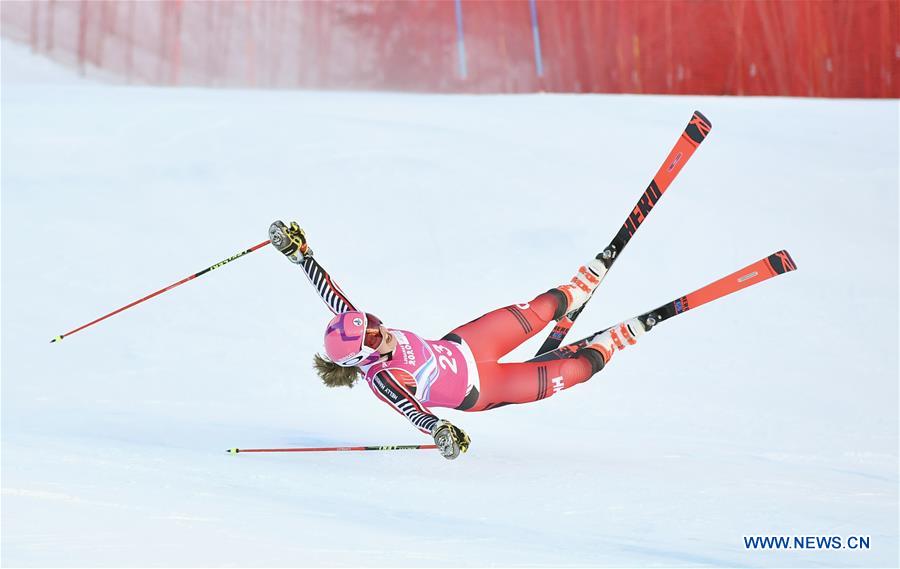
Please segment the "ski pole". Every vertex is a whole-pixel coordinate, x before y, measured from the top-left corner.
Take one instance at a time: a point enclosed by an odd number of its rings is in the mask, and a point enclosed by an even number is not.
[[[50,342],[53,343],[58,341],[81,330],[100,322],[112,316],[163,293],[207,273],[243,256],[259,249],[271,242],[267,240],[248,249],[230,257],[164,288],[142,298],[81,326],[71,331],[53,338]]]
[[[289,448],[272,448],[244,449],[232,448],[227,450],[228,454],[251,453],[273,453],[296,452],[318,452],[341,451],[382,451],[405,450],[427,450],[436,449],[437,445],[430,444],[424,445],[398,445],[376,446],[333,447],[311,447]]]

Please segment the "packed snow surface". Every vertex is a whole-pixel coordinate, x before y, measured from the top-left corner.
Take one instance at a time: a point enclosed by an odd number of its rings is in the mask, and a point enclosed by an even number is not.
[[[465,96],[132,87],[86,81],[4,41],[2,87],[2,562],[8,566],[300,566],[898,566],[898,102],[887,101],[589,95]],[[395,326],[433,339],[491,309],[526,300],[562,282],[609,242],[696,108],[711,118],[713,131],[654,210],[572,331],[572,340],[680,296],[784,247],[800,269],[668,321],[619,355],[593,380],[538,403],[474,414],[436,409],[472,435],[471,451],[452,463],[429,451],[229,456],[227,448],[430,443],[363,387],[325,389],[310,368],[329,314],[300,270],[268,246],[57,343],[48,340],[263,241],[271,220],[299,220],[318,258],[355,303]],[[753,550],[744,545],[751,536],[869,537],[870,549]],[[509,357],[524,360],[538,348],[543,333]]]

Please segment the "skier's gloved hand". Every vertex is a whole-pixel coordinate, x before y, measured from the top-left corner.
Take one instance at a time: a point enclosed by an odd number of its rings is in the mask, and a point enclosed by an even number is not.
[[[458,457],[461,452],[465,454],[470,444],[470,438],[463,430],[453,425],[448,421],[444,420],[440,420],[435,426],[432,432],[435,442],[442,456],[448,460],[452,460]]]
[[[300,264],[306,256],[311,256],[312,252],[308,245],[304,230],[300,228],[294,220],[288,228],[281,220],[277,220],[270,225],[269,232],[269,237],[272,245],[287,257],[291,262]]]

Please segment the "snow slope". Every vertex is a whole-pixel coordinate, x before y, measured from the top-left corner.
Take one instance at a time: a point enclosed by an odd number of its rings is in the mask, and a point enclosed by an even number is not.
[[[141,88],[84,82],[4,41],[2,53],[2,557],[3,566],[584,566],[898,566],[898,102],[885,101],[623,96],[429,96],[394,94]],[[429,452],[227,456],[228,447],[419,443],[428,441],[361,387],[327,391],[309,369],[329,314],[296,268],[268,247],[54,345],[49,339],[264,240],[272,219],[299,219],[317,255],[355,302],[395,325],[434,338],[492,308],[527,299],[565,280],[612,237],[696,107],[713,120],[713,131],[659,204],[573,331],[573,339],[679,296],[781,248],[790,250],[800,269],[667,322],[620,355],[595,379],[540,403],[475,414],[437,410],[472,434],[472,450],[454,463]],[[870,536],[868,550],[747,550],[744,536]],[[512,357],[527,358],[541,342],[535,338]]]

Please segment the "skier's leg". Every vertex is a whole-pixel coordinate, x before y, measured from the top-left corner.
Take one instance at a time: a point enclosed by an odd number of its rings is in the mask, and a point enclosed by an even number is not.
[[[465,341],[471,349],[476,360],[481,362],[497,360],[542,330],[549,322],[559,320],[567,313],[578,308],[584,304],[599,283],[601,272],[606,270],[598,259],[594,259],[586,266],[580,267],[579,272],[567,283],[550,290],[527,303],[508,306],[488,313],[466,324],[455,329],[444,338],[451,339],[455,336]]]
[[[562,311],[566,305],[566,298],[559,290],[554,289],[536,297],[528,303],[512,305],[492,311],[474,320],[455,329],[444,337],[447,339],[462,339],[470,347],[476,362],[494,362],[504,355],[539,332]]]
[[[644,326],[635,318],[619,324],[595,336],[588,345],[577,352],[574,358],[536,362],[511,363],[507,364],[491,363],[479,364],[480,394],[471,411],[482,411],[513,403],[526,403],[542,399],[585,381],[604,368],[611,359],[614,353],[636,343],[638,338],[645,333]]]
[[[595,352],[586,354],[575,358],[542,362],[533,362],[479,365],[480,385],[481,390],[477,402],[469,411],[482,411],[510,404],[528,403],[549,397],[560,391],[586,381],[603,367],[602,357]]]

